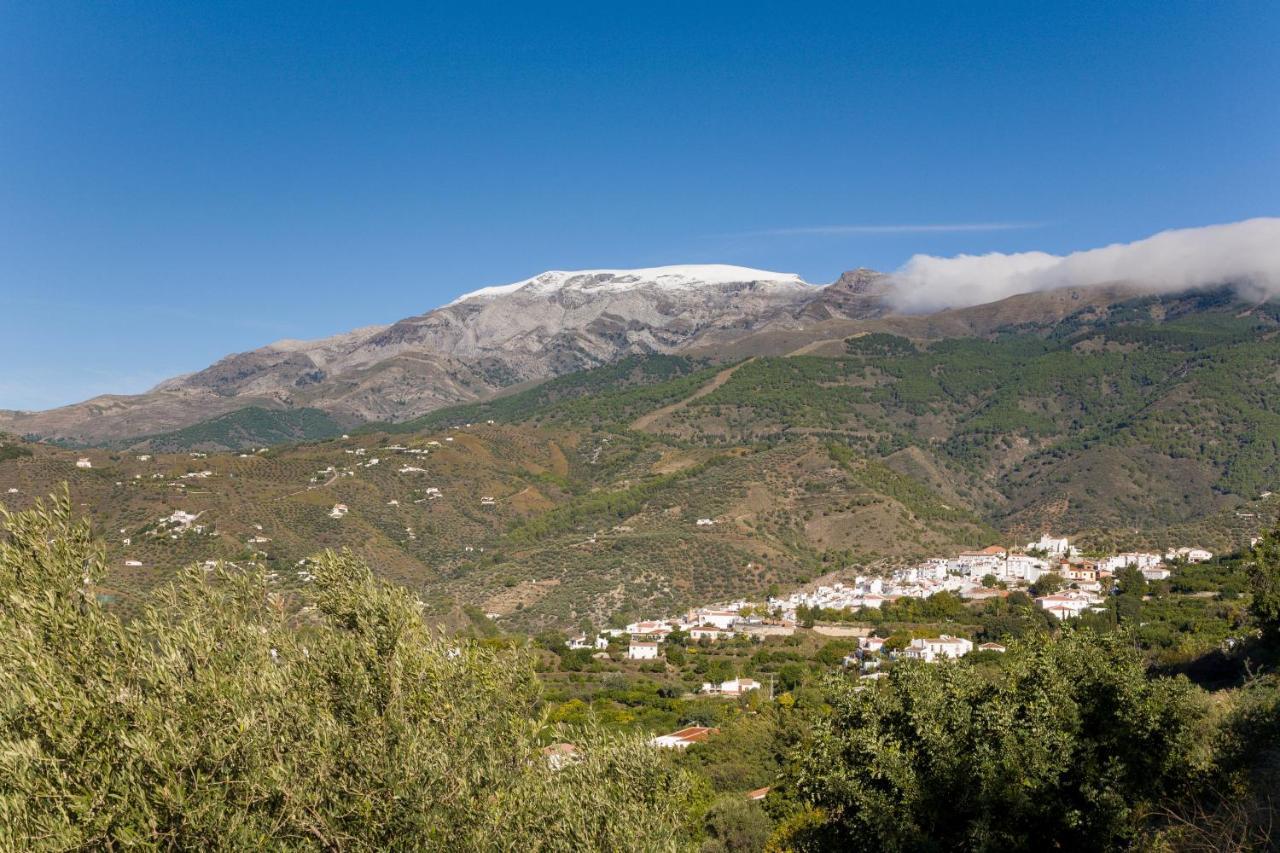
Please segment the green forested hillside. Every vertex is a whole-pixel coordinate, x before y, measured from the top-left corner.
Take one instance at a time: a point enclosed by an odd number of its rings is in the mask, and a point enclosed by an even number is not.
[[[335,437],[343,433],[343,427],[326,412],[309,408],[274,410],[251,406],[179,430],[130,440],[128,446],[167,452],[178,452],[188,450],[235,450],[302,441],[311,441]]]
[[[1001,529],[1033,530],[1047,525],[1070,532],[1125,527],[1153,530],[1182,525],[1252,500],[1280,484],[1280,396],[1276,381],[1280,358],[1275,305],[1247,306],[1212,294],[1187,300],[1147,298],[1117,305],[1105,316],[1072,317],[1051,327],[1009,327],[990,337],[916,341],[888,335],[849,338],[843,357],[796,356],[754,359],[738,367],[722,385],[648,426],[651,431],[701,444],[730,445],[759,441],[784,442],[810,435],[837,442],[891,465],[924,464],[938,482]],[[607,394],[593,408],[579,406],[579,417],[603,418],[613,403]]]
[[[444,409],[407,422],[371,425],[365,430],[395,433],[411,433],[492,420],[506,423],[543,420],[586,422],[618,422],[631,413],[638,414],[680,399],[692,393],[715,372],[704,363],[685,357],[656,355],[648,357],[629,357],[611,365],[562,376],[523,390],[487,401]]]

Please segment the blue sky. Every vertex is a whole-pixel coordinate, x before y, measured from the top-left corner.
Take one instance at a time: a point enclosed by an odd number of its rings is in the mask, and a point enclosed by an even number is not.
[[[821,283],[856,265],[895,269],[913,254],[1041,250],[1061,253],[1183,227],[1280,214],[1280,3],[1072,3],[1055,12],[1040,3],[791,4],[713,3],[578,4],[62,3],[49,1],[0,8],[0,408],[42,408],[109,391],[128,392],[281,337],[314,337],[422,312],[470,289],[524,278],[545,269],[722,261],[796,273]]]

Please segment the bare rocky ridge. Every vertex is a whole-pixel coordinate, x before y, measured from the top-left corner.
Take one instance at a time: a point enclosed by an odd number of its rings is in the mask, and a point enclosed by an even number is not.
[[[870,319],[883,316],[891,312],[891,307],[888,301],[891,284],[889,276],[867,268],[859,268],[842,274],[836,281],[824,288],[817,298],[809,302],[800,312],[802,317],[820,320],[843,318]]]
[[[172,430],[247,406],[281,409],[308,407],[320,409],[345,422],[408,419],[447,405],[478,399],[510,386],[601,365],[628,355],[675,352],[717,332],[733,338],[794,314],[823,292],[795,276],[730,266],[710,265],[646,269],[546,273],[522,282],[478,291],[425,314],[316,341],[281,341],[253,351],[231,355],[201,371],[167,380],[145,394],[106,396],[44,412],[0,412],[0,429],[40,438],[90,444]]]
[[[44,412],[0,412],[0,430],[73,444],[103,444],[177,429],[250,406],[279,410],[309,408],[322,410],[342,424],[406,420],[442,407],[484,398],[507,388],[605,364],[630,355],[685,352],[732,358],[804,350],[818,352],[824,341],[860,331],[882,329],[918,337],[980,332],[1000,323],[1057,315],[1080,307],[1082,293],[1032,294],[997,303],[922,317],[894,316],[889,300],[890,278],[869,269],[852,270],[825,287],[810,285],[794,275],[721,265],[697,265],[634,270],[554,271],[508,285],[482,289],[424,314],[315,341],[283,340],[249,352],[233,354],[201,371],[167,380],[145,394],[104,396]],[[1104,290],[1083,299],[1113,300],[1122,289]]]

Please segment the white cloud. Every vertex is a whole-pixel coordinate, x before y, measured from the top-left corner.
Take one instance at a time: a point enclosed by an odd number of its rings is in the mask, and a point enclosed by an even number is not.
[[[1155,292],[1171,292],[1233,283],[1252,296],[1280,295],[1280,218],[1259,218],[1228,224],[1166,231],[1142,240],[1058,256],[1041,252],[1008,254],[964,255],[948,258],[916,254],[893,275],[895,286],[892,300],[899,311],[920,312],[985,303],[1021,293],[1076,286],[1124,282]]]

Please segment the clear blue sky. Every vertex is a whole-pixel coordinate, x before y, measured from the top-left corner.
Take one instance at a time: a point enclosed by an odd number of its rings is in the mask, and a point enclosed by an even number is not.
[[[544,269],[723,261],[797,273],[821,283],[854,266],[894,269],[915,252],[1066,251],[1141,237],[1158,230],[1280,214],[1280,4],[1274,3],[1031,3],[608,3],[561,4],[42,2],[0,5],[0,408],[42,408],[109,391],[128,392],[281,337],[314,337],[426,311],[471,288],[520,279]],[[859,232],[838,227],[988,224],[1029,224],[1010,229]]]

